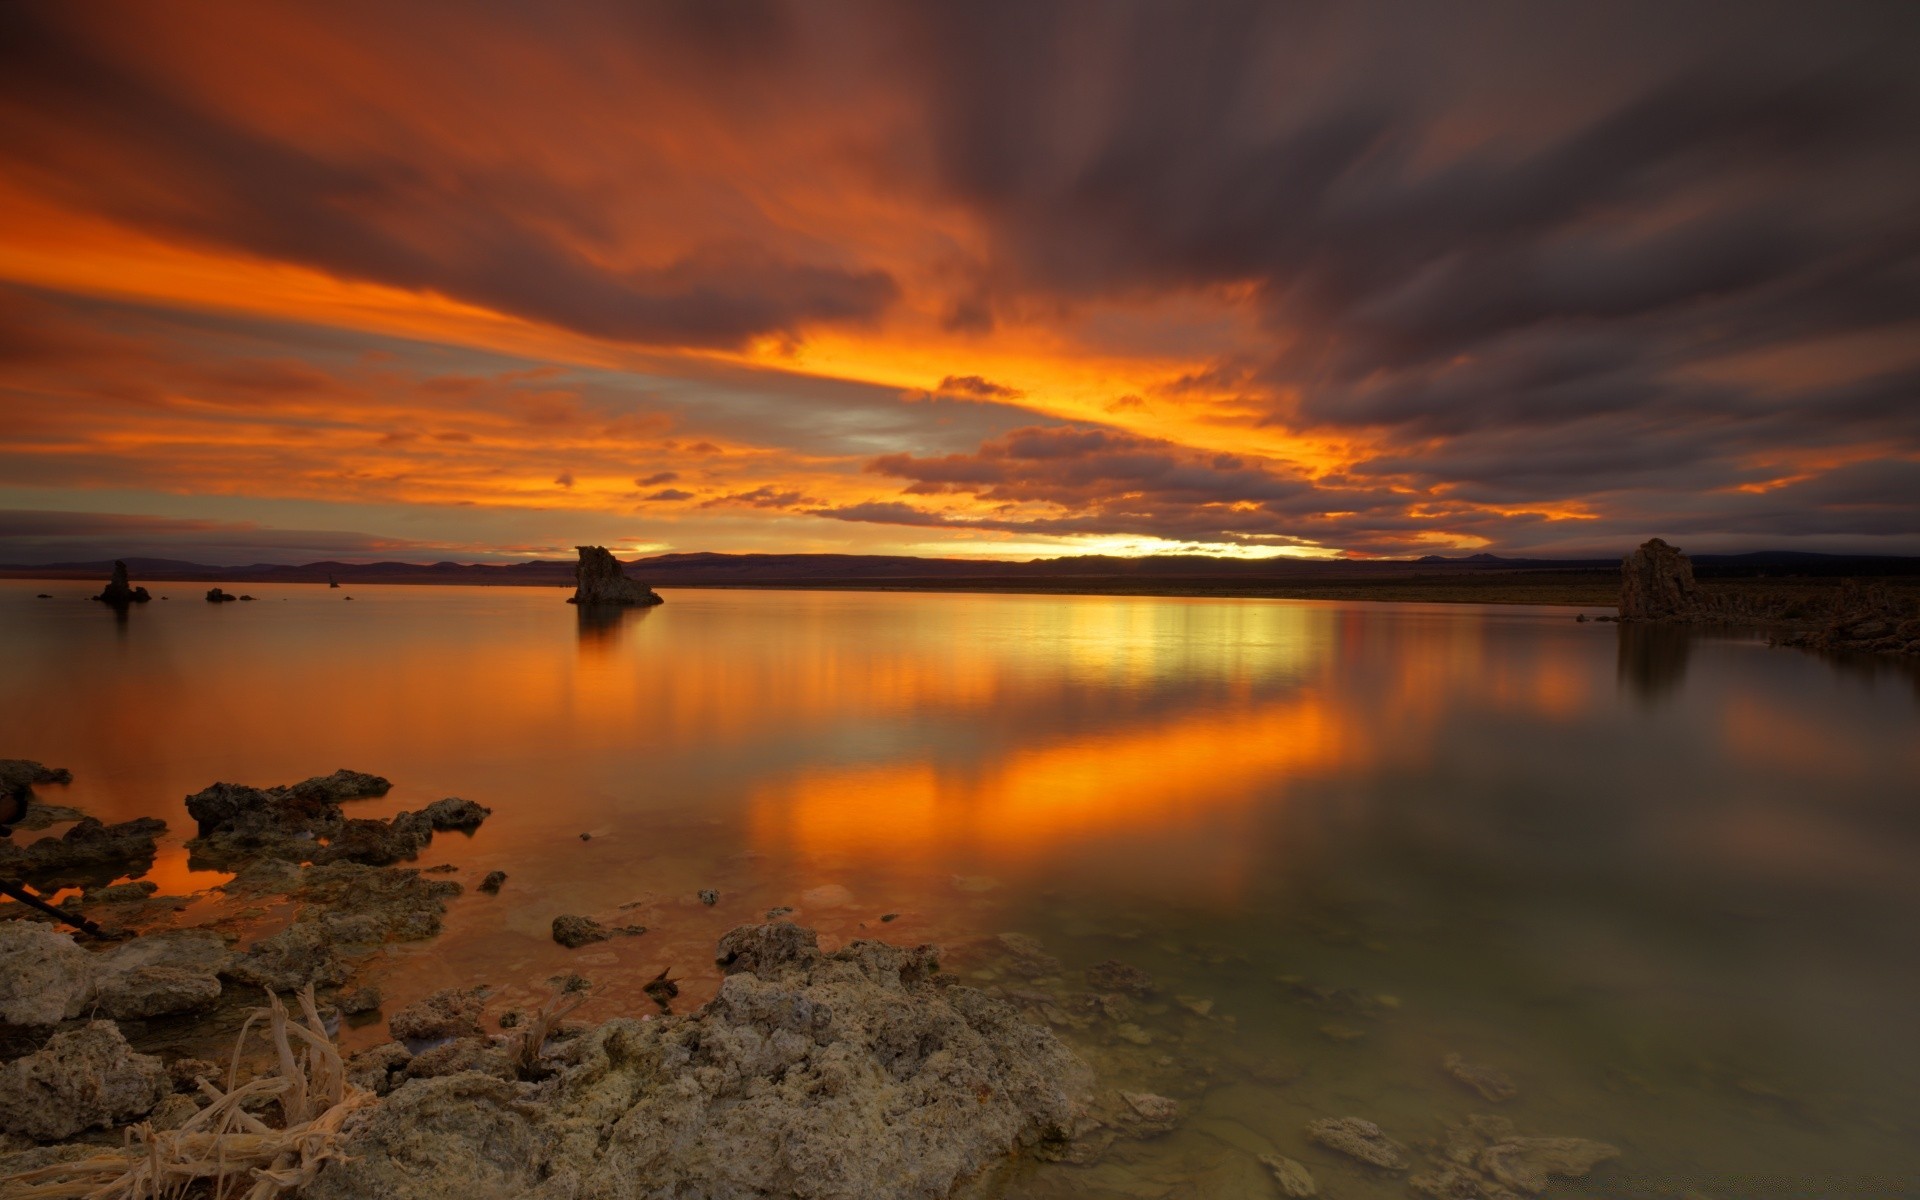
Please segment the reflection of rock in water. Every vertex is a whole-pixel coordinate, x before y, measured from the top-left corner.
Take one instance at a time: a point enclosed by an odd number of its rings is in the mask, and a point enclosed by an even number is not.
[[[576,607],[578,642],[582,652],[604,653],[615,647],[622,637],[626,620],[642,620],[651,610],[647,608],[597,605],[580,605]]]
[[[1657,700],[1676,690],[1686,674],[1691,638],[1689,630],[1683,626],[1621,623],[1618,627],[1618,681],[1644,700]]]

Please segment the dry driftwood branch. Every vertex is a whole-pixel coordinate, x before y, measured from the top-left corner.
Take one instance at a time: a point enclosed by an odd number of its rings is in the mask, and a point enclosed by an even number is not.
[[[86,1157],[0,1178],[0,1190],[20,1200],[180,1200],[191,1195],[223,1200],[266,1200],[312,1181],[322,1166],[339,1152],[341,1127],[353,1113],[378,1103],[376,1096],[347,1082],[345,1063],[324,1028],[310,986],[300,996],[302,1022],[293,1021],[279,998],[268,992],[268,1006],[251,1013],[236,1040],[225,1089],[203,1079],[199,1086],[211,1103],[175,1130],[159,1131],[144,1123],[128,1131],[127,1144]],[[238,1076],[247,1037],[263,1019],[274,1061],[271,1073],[240,1084]],[[277,1129],[244,1110],[244,1104],[274,1099],[282,1118]]]

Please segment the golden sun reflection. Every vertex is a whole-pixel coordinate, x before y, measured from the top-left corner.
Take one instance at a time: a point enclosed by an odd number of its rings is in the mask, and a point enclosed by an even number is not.
[[[1361,724],[1314,693],[1239,711],[1204,710],[1167,725],[1127,728],[1019,751],[976,770],[946,769],[926,760],[809,771],[762,789],[754,798],[749,821],[757,849],[820,859],[857,858],[912,871],[962,852],[1015,872],[1065,848],[1108,837],[1133,839],[1239,826],[1288,783],[1307,776],[1328,775],[1363,758],[1368,747]],[[1223,890],[1234,890],[1247,868],[1248,839],[1229,837],[1227,855],[1209,866]]]

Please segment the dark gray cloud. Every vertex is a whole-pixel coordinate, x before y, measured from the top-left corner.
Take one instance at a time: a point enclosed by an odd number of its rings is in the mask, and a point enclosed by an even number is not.
[[[792,334],[807,324],[871,321],[895,299],[899,288],[884,270],[827,261],[801,261],[752,239],[718,240],[646,269],[609,266],[594,252],[609,253],[606,199],[571,188],[531,167],[478,168],[457,162],[433,146],[386,145],[346,151],[276,139],[257,133],[248,113],[203,102],[100,47],[90,24],[113,19],[111,12],[27,2],[0,6],[0,144],[11,169],[35,175],[66,203],[130,221],[157,232],[406,289],[425,290],[596,336],[662,345],[735,347],[759,336]],[[679,22],[697,42],[709,37],[705,21]]]

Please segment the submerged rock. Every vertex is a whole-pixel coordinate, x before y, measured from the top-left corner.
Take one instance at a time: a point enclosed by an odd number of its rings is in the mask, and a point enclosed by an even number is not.
[[[1399,1171],[1407,1168],[1407,1148],[1391,1138],[1375,1123],[1356,1117],[1318,1119],[1306,1127],[1307,1134],[1316,1143],[1361,1162],[1387,1170]]]
[[[1498,1103],[1513,1099],[1519,1090],[1509,1077],[1492,1067],[1469,1062],[1457,1053],[1447,1055],[1442,1061],[1442,1069],[1457,1081],[1478,1093],[1489,1102]]]
[[[1152,977],[1140,969],[1116,960],[1107,960],[1086,969],[1085,976],[1090,987],[1099,992],[1120,993],[1143,997],[1152,995],[1157,989]]]
[[[1318,1195],[1317,1184],[1307,1167],[1293,1159],[1277,1155],[1261,1155],[1259,1161],[1269,1170],[1281,1195],[1296,1200],[1307,1200]]]
[[[663,603],[662,598],[644,584],[626,577],[618,560],[604,547],[580,545],[577,549],[579,557],[575,568],[576,588],[568,603],[591,606],[649,606]]]
[[[167,1070],[159,1058],[133,1052],[114,1022],[102,1020],[54,1035],[42,1050],[0,1066],[0,1127],[42,1143],[67,1138],[89,1129],[110,1127],[147,1115],[172,1089]]]
[[[570,949],[593,943],[608,940],[613,933],[600,923],[588,917],[570,914],[564,914],[554,918],[551,927],[552,938],[556,942]]]
[[[543,1197],[690,1196],[726,1200],[802,1195],[819,1200],[940,1197],[1019,1147],[1070,1136],[1089,1072],[1047,1030],[1028,1024],[1007,1004],[967,987],[935,985],[936,952],[860,941],[832,954],[821,954],[810,931],[783,924],[737,928],[722,940],[720,959],[730,965],[717,997],[697,1014],[644,1021],[617,1018],[564,1045],[555,1077],[533,1086],[474,1072],[407,1081],[344,1128],[344,1145],[303,1194],[313,1200],[424,1200],[459,1194]]]
[[[1409,1183],[1415,1191],[1444,1200],[1514,1200],[1515,1194],[1538,1195],[1548,1187],[1551,1177],[1574,1178],[1582,1176],[1598,1164],[1619,1156],[1619,1149],[1608,1144],[1577,1137],[1533,1137],[1519,1135],[1510,1119],[1476,1114],[1461,1125],[1449,1127],[1434,1154],[1435,1168],[1412,1177]]]
[[[130,585],[128,570],[124,561],[115,560],[110,580],[101,593],[91,598],[115,607],[125,607],[133,603],[146,603],[152,599],[145,587],[134,587]]]
[[[503,871],[496,870],[488,873],[476,887],[479,891],[491,894],[497,894],[509,876]]]

